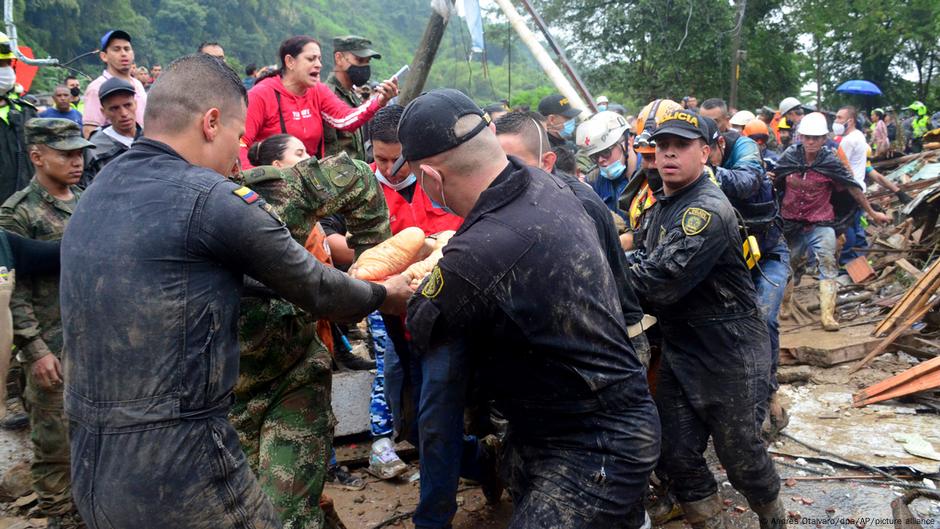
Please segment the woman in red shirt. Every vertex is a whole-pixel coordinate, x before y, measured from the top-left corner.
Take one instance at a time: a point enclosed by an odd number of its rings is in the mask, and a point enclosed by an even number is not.
[[[254,143],[276,134],[291,134],[302,141],[308,153],[322,158],[324,151],[322,122],[326,122],[337,130],[354,131],[364,124],[398,92],[397,79],[385,81],[373,90],[379,95],[357,108],[352,108],[339,98],[325,85],[320,82],[321,60],[321,49],[318,40],[308,36],[294,36],[284,41],[279,48],[281,67],[278,73],[257,82],[248,95],[248,104],[245,132],[241,142],[240,157],[243,169],[251,167],[247,155],[248,147]]]

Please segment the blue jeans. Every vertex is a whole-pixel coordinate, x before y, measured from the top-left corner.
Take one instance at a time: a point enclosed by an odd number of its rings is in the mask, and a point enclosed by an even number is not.
[[[767,323],[771,349],[771,388],[773,392],[777,390],[776,374],[779,363],[779,312],[790,273],[790,252],[785,239],[781,236],[774,246],[763,251],[764,257],[759,261],[760,269],[756,267],[752,270],[752,275],[757,291],[758,306]]]
[[[389,336],[380,313],[377,311],[370,314],[367,319],[367,323],[371,337],[376,361],[376,375],[373,382],[370,398],[370,426],[372,436],[376,438],[390,436],[393,430],[393,417],[386,400],[385,383],[385,358],[391,349],[393,354],[394,346]]]
[[[855,249],[868,247],[866,236],[867,235],[861,223],[863,215],[863,211],[859,208],[855,214],[854,221],[845,233],[845,242],[839,260],[839,265],[844,265],[859,256]]]
[[[420,389],[418,393],[418,438],[416,444],[419,449],[421,476],[420,501],[412,519],[416,529],[435,529],[449,527],[457,508],[456,495],[460,476],[475,480],[480,480],[480,452],[478,440],[472,436],[464,436],[464,411],[470,371],[466,357],[466,350],[461,344],[445,344],[423,354],[415,359],[420,367]]]
[[[787,242],[789,246],[791,262],[796,263],[806,254],[811,254],[815,259],[819,272],[818,279],[823,280],[837,279],[838,274],[838,268],[836,260],[836,238],[835,231],[832,227],[820,226],[810,226],[806,229],[800,229],[787,233]],[[795,271],[794,276],[799,277]]]

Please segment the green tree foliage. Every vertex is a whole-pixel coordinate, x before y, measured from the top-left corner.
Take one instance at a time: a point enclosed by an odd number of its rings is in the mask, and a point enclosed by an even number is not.
[[[765,104],[775,106],[782,97],[801,94],[801,89],[809,83],[819,83],[820,104],[831,107],[849,101],[868,107],[919,99],[933,108],[940,107],[940,1],[926,0],[747,0],[740,48],[746,52],[741,63],[739,83],[739,108],[753,108]],[[622,101],[636,101],[639,105],[655,97],[680,98],[688,93],[699,97],[728,97],[730,90],[730,68],[736,2],[725,0],[536,0],[546,19],[567,38],[569,52],[576,57],[596,93],[618,94]],[[886,95],[882,99],[839,95],[833,90],[846,79],[867,79],[880,86]],[[914,71],[914,82],[903,78]]]
[[[830,106],[849,101],[871,106],[895,103],[907,104],[918,98],[934,108],[940,103],[934,81],[940,64],[940,4],[934,0],[884,0],[877,2],[865,2],[857,0],[796,0],[794,14],[812,37],[812,43],[807,51],[809,79],[819,82],[823,103]],[[881,88],[886,96],[875,98],[850,97],[834,94],[834,88],[843,81],[857,78],[870,80]],[[903,79],[903,73],[912,71],[916,73],[917,81],[913,82]]]
[[[100,36],[109,29],[121,28],[132,35],[137,65],[167,64],[177,57],[194,52],[202,41],[217,41],[224,47],[230,64],[241,72],[246,64],[268,65],[278,63],[277,51],[281,41],[292,35],[305,34],[315,37],[323,44],[324,80],[332,68],[332,37],[356,33],[370,38],[383,58],[373,62],[373,80],[383,79],[393,74],[404,64],[410,64],[431,12],[429,0],[399,0],[394,2],[322,0],[121,0],[16,0],[15,17],[21,42],[31,45],[40,55],[50,55],[64,62],[97,48]],[[527,51],[514,39],[509,53],[508,26],[504,23],[487,24],[488,58],[486,68],[479,56],[468,60],[470,39],[463,21],[455,16],[451,19],[427,84],[427,88],[450,86],[466,91],[482,104],[509,97],[511,93],[550,85]],[[60,68],[42,68],[36,82],[37,90],[48,90],[68,74]],[[70,65],[93,79],[103,66],[95,53]]]
[[[700,100],[710,97],[727,97],[730,89],[731,50],[735,21],[734,5],[725,0],[540,0],[539,4],[552,25],[569,34],[569,47],[580,63],[595,92],[617,95],[617,99],[627,102],[631,112],[654,98],[668,97],[678,100],[691,93]],[[742,47],[747,53],[741,64],[739,107],[752,108],[794,93],[798,88],[797,60],[788,42],[788,28],[781,13],[781,2],[772,0],[749,0],[742,30]]]

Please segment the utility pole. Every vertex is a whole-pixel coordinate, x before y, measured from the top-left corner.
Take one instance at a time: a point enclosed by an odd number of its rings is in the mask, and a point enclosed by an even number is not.
[[[740,61],[746,52],[740,49],[741,45],[743,26],[747,0],[736,0],[737,7],[736,20],[734,31],[732,50],[732,57],[730,87],[729,107],[733,108],[737,108],[738,83],[740,76]]]
[[[495,0],[524,44],[528,47],[536,60],[546,74],[564,97],[568,98],[572,107],[582,110],[586,115],[590,113],[590,109],[576,90],[537,40],[534,34],[526,25],[525,21],[512,4],[511,0]]]
[[[447,9],[443,14],[434,8],[423,36],[419,44],[404,85],[401,89],[399,97],[399,104],[405,106],[422,92],[446,28],[453,6],[453,0],[442,0],[447,5]]]
[[[564,51],[557,43],[549,31],[544,21],[537,11],[536,12],[529,0],[521,0],[522,4],[542,33],[550,46],[558,58],[568,75],[574,82],[576,87],[593,111],[597,113],[597,108],[594,99],[586,85],[580,77],[568,59]]]

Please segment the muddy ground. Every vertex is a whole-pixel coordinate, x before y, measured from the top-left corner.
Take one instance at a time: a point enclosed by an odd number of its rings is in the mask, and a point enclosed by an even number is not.
[[[890,401],[875,409],[853,410],[850,397],[853,392],[909,367],[912,360],[904,355],[887,354],[873,362],[870,368],[849,376],[847,366],[824,368],[800,366],[781,368],[781,378],[790,382],[780,388],[792,409],[790,434],[805,442],[842,455],[870,445],[870,455],[879,467],[905,466],[893,469],[895,473],[916,477],[904,480],[908,485],[927,487],[940,483],[910,471],[911,464],[927,472],[938,474],[940,462],[922,458],[911,458],[892,437],[894,430],[914,429],[936,448],[940,448],[940,414],[918,406]],[[784,438],[771,447],[782,482],[781,496],[788,511],[799,519],[801,526],[854,529],[894,527],[890,502],[909,489],[888,483],[886,478],[864,469],[839,464],[837,458],[821,454]],[[371,529],[396,516],[400,519],[383,526],[408,528],[413,527],[407,515],[414,510],[418,499],[419,481],[410,481],[418,469],[411,451],[405,452],[411,468],[398,480],[383,483],[366,474],[361,466],[350,469],[366,479],[366,487],[360,491],[345,490],[328,484],[326,492],[333,500],[348,529]],[[459,509],[454,522],[455,529],[494,529],[506,527],[513,507],[506,494],[497,506],[487,505],[478,487],[471,483],[462,483],[458,498]],[[0,473],[6,482],[18,474],[20,481],[28,477],[27,466],[30,455],[28,432],[0,431]],[[758,529],[757,517],[748,509],[745,499],[732,488],[713,453],[709,458],[721,488],[731,526],[740,529]],[[0,529],[45,528],[45,519],[30,518],[30,509],[35,505],[28,495],[0,505]],[[924,529],[940,529],[940,503],[917,499],[913,504],[913,513],[923,520]],[[340,452],[365,452],[369,439],[339,439]],[[686,525],[681,519],[665,525],[670,529],[680,529]],[[856,480],[832,479],[837,476],[858,476]]]
[[[878,466],[888,467],[916,462],[918,468],[936,475],[940,471],[940,462],[922,458],[911,458],[891,436],[891,430],[906,427],[916,430],[936,447],[940,447],[940,416],[929,410],[891,401],[875,409],[859,410],[851,409],[851,393],[909,367],[911,359],[902,355],[888,354],[873,362],[870,368],[851,376],[847,365],[830,368],[799,366],[781,368],[782,379],[793,381],[780,387],[785,400],[800,399],[808,402],[787,402],[794,413],[791,419],[793,437],[835,453],[849,450],[851,444],[877,446]],[[799,525],[818,527],[862,528],[895,527],[890,502],[911,488],[886,483],[887,479],[862,468],[853,468],[833,457],[821,454],[784,438],[771,448],[782,482],[781,497],[787,510],[800,519]],[[414,510],[418,499],[419,483],[407,481],[418,468],[414,462],[401,480],[381,482],[359,469],[352,469],[367,480],[363,491],[351,491],[329,486],[327,490],[349,529],[372,529],[384,521]],[[454,524],[457,529],[496,529],[506,527],[513,507],[505,493],[499,505],[487,506],[478,488],[469,483],[463,483],[458,498],[459,509]],[[730,523],[738,529],[757,529],[757,516],[748,509],[746,500],[732,488],[716,457],[711,453],[710,462],[720,484]],[[940,503],[916,499],[911,510],[924,521],[924,528],[940,529]],[[904,480],[910,485],[928,488],[940,482],[920,477]],[[393,527],[414,527],[408,519],[387,525]],[[679,529],[687,524],[680,520],[668,523],[666,528]],[[858,476],[856,480],[838,480],[834,476]],[[903,467],[896,472],[903,475],[915,475]],[[841,437],[830,433],[831,428],[845,432]],[[782,455],[788,452],[799,452],[806,457]],[[366,446],[368,439],[351,443]]]

